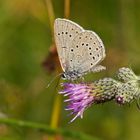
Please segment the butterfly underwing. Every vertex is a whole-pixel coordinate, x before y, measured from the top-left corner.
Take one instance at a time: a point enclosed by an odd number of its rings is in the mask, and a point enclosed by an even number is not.
[[[62,77],[63,79],[72,80],[72,81],[77,79],[81,77],[89,72],[97,72],[105,69],[105,67],[98,64],[105,58],[105,50],[104,45],[102,41],[98,35],[94,32],[93,31],[85,30],[80,26],[77,24],[71,21],[70,20],[57,18],[55,21],[54,26],[54,31],[55,41],[58,53],[59,58],[63,72]]]

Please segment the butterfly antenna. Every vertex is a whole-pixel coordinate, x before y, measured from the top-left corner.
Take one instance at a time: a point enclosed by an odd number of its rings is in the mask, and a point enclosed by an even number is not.
[[[48,88],[56,78],[62,75],[62,73],[61,73],[57,75],[49,82],[49,83],[46,88]],[[59,80],[60,82],[60,77]],[[58,81],[57,84],[58,86]]]
[[[140,103],[138,99],[136,102],[136,104],[138,109],[140,110]]]
[[[58,85],[60,81],[61,77],[60,76],[55,87],[58,91]]]

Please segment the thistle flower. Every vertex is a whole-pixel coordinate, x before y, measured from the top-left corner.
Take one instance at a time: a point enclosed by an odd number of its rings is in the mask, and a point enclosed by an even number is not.
[[[101,98],[100,99],[98,102],[102,101],[101,100],[101,99],[104,100],[105,102],[114,98],[117,92],[119,85],[120,87],[120,82],[115,80],[111,78],[105,78],[98,80],[94,82],[95,85],[102,90],[102,92],[101,97],[103,96],[103,98]]]
[[[132,70],[132,69],[124,67],[123,67],[119,69],[117,75],[118,78],[124,82],[127,82],[133,80],[137,80],[135,81],[139,80],[139,77],[135,75],[135,74]]]
[[[85,110],[93,104],[97,104],[107,102],[105,101],[109,101],[114,98],[117,90],[118,85],[119,86],[118,82],[110,78],[106,78],[99,80],[92,83],[81,83],[77,84],[71,83],[62,83],[63,89],[60,93],[67,97],[67,98],[69,98],[64,101],[69,103],[68,104],[66,108],[66,110],[70,110],[73,111],[69,114],[74,115],[75,115],[73,119],[69,122],[73,122],[77,117],[79,117],[83,118],[83,114]]]
[[[130,103],[135,100],[138,100],[140,95],[139,81],[139,77],[136,75],[135,74],[131,69],[123,67],[124,68],[120,68],[118,74],[118,78],[121,80],[123,80],[123,83],[119,85],[121,86],[118,87],[118,90],[116,94],[115,99],[117,103],[122,104]]]
[[[138,99],[136,98],[138,97],[140,93],[138,92],[140,92],[139,88],[138,83],[134,81],[132,81],[125,83],[121,84],[118,88],[118,91],[116,93],[115,99],[117,103],[122,104],[131,103],[134,99]]]
[[[63,90],[59,92],[68,98],[64,100],[66,101],[64,102],[68,102],[66,109],[71,111],[70,115],[74,115],[74,118],[70,121],[73,122],[76,118],[81,117],[82,119],[84,111],[93,104],[97,104],[102,103],[115,99],[115,101],[119,104],[123,104],[130,103],[135,100],[137,100],[138,101],[140,97],[140,87],[139,80],[140,82],[140,77],[136,75],[135,74],[131,69],[123,67],[119,69],[117,76],[120,81],[117,81],[111,78],[106,78],[95,81],[91,83],[78,83],[80,84],[72,83],[64,83],[62,84]],[[137,105],[140,109],[140,106],[137,102]]]

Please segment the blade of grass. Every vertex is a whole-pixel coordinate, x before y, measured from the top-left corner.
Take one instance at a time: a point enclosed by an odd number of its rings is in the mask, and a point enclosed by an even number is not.
[[[15,127],[16,126],[25,128],[29,128],[36,129],[40,131],[44,131],[46,133],[50,135],[54,135],[59,134],[66,137],[74,138],[80,140],[100,140],[97,138],[95,138],[83,133],[69,130],[64,128],[51,128],[50,126],[43,124],[34,122],[19,120],[14,119],[10,118],[0,118],[0,124],[4,124]]]

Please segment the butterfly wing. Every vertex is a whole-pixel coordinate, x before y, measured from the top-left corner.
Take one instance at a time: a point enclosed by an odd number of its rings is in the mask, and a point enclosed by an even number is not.
[[[68,48],[70,49],[69,52],[68,59],[71,66],[69,69],[69,72],[72,69],[82,74],[87,73],[85,72],[92,71],[105,57],[105,49],[103,43],[99,37],[95,32],[84,30],[86,31],[84,31],[80,33],[74,38],[72,42],[72,46]]]
[[[70,67],[71,67],[68,60],[68,56],[70,48],[73,45],[71,45],[74,38],[80,33],[84,31],[84,29],[77,24],[69,20],[63,19],[58,18],[58,19],[55,20],[54,27],[54,31],[55,41],[56,45],[59,58],[61,65],[61,66],[63,70],[64,71]]]

